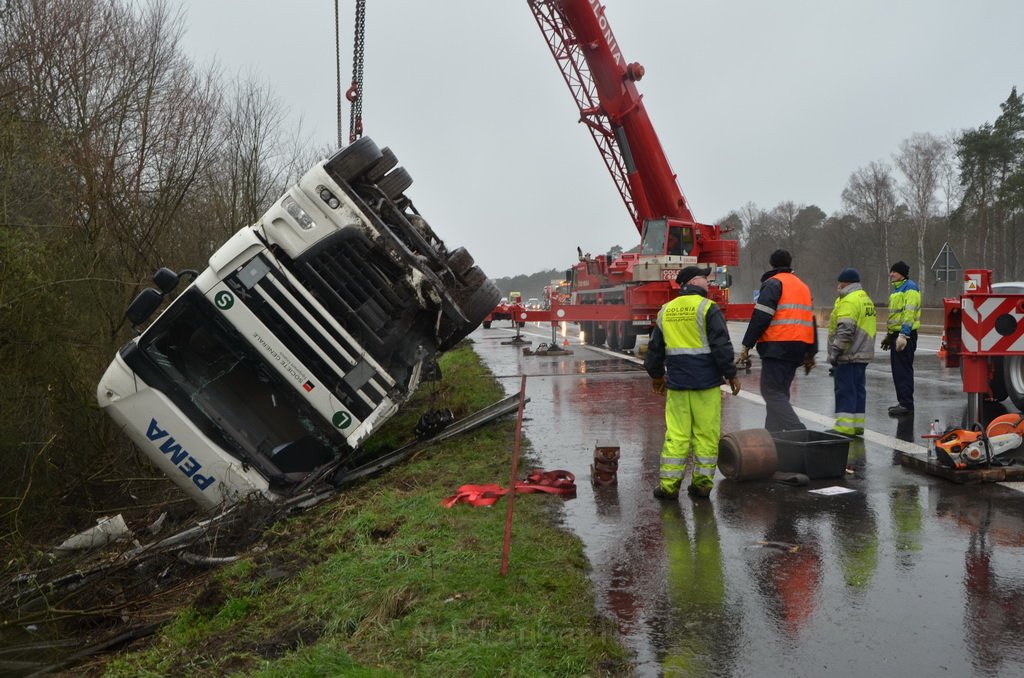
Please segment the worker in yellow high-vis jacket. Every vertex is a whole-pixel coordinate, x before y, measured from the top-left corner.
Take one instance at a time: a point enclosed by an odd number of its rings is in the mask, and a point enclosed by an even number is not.
[[[652,379],[652,389],[658,393],[667,393],[665,411],[666,432],[660,460],[660,482],[653,495],[660,499],[677,499],[692,445],[694,456],[694,468],[688,491],[694,497],[708,497],[713,487],[721,425],[721,385],[728,381],[734,395],[740,391],[733,350],[724,315],[719,307],[707,297],[709,269],[689,266],[682,269],[677,276],[681,294],[661,308],[648,345],[645,368]]]
[[[886,337],[881,341],[881,349],[890,351],[891,367],[898,403],[887,410],[890,416],[899,417],[912,415],[914,411],[914,369],[913,364],[916,351],[921,312],[921,292],[917,284],[909,278],[909,265],[902,261],[898,261],[890,267],[890,280],[892,287],[889,302]]]
[[[874,304],[862,287],[859,273],[856,269],[846,267],[837,277],[837,287],[838,295],[830,318],[827,347],[829,363],[834,367],[835,421],[834,432],[849,436],[860,435],[864,433],[866,402],[866,368],[874,356],[874,341],[877,323],[876,312]]]

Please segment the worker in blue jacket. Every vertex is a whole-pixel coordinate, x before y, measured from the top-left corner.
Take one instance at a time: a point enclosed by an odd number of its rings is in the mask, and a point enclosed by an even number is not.
[[[667,394],[665,410],[666,433],[660,460],[660,482],[653,494],[657,499],[677,499],[692,445],[695,457],[692,479],[688,492],[691,496],[705,498],[710,495],[714,482],[721,425],[721,386],[727,379],[734,395],[741,389],[734,361],[734,353],[724,315],[719,307],[707,297],[709,269],[689,266],[682,269],[677,276],[681,294],[661,308],[648,345],[645,368],[652,379],[652,388],[656,393]]]

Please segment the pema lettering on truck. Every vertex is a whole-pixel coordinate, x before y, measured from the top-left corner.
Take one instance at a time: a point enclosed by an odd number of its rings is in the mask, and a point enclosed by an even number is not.
[[[170,436],[169,432],[160,428],[157,420],[152,418],[146,434],[149,440],[155,442],[167,438],[159,447],[160,451],[169,457],[173,464],[203,492],[217,480],[212,475],[202,476],[197,472],[202,468],[202,464],[178,444],[173,436]]]

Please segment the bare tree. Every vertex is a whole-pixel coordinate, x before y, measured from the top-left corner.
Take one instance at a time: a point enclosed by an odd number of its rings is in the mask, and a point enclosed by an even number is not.
[[[84,278],[119,281],[112,290],[106,281],[79,290],[96,310],[107,309],[108,335],[112,342],[120,326],[124,305],[135,291],[137,276],[173,258],[175,243],[191,241],[191,232],[202,225],[180,216],[181,205],[202,169],[211,161],[219,96],[213,73],[197,74],[180,53],[179,44],[183,28],[180,11],[171,11],[167,0],[157,0],[138,9],[118,0],[38,0],[16,4],[11,23],[5,25],[5,48],[32,55],[12,67],[22,85],[14,99],[19,110],[62,134],[63,153],[71,172],[63,191],[68,237],[76,240],[77,263],[72,267]]]
[[[909,209],[911,219],[915,226],[916,239],[917,271],[922,273],[926,270],[925,253],[925,240],[931,218],[937,206],[937,193],[940,183],[944,163],[949,153],[947,145],[940,139],[928,133],[913,135],[900,143],[900,152],[894,156],[895,163],[907,181],[899,186],[899,191]],[[919,274],[918,283],[923,284],[923,275]]]
[[[963,200],[964,192],[959,180],[959,170],[952,150],[955,146],[957,132],[950,132],[942,140],[948,149],[940,166],[939,177],[939,189],[941,193],[941,209],[947,225],[947,241],[954,241],[954,229],[956,225],[955,217],[957,208]],[[966,229],[956,228],[959,233],[960,239],[956,244],[957,249],[962,253],[966,252],[967,246],[967,238]]]
[[[747,245],[754,230],[756,225],[760,224],[764,217],[764,212],[754,202],[747,202],[744,206],[735,212],[739,218],[743,225],[741,236],[741,245]]]
[[[796,222],[800,207],[792,201],[783,201],[770,211],[768,215],[769,228],[779,247],[786,249],[792,253],[797,244],[797,231]]]
[[[871,231],[872,240],[877,244],[881,258],[885,265],[879,269],[887,268],[890,261],[889,247],[890,241],[890,230],[897,213],[897,204],[895,186],[890,167],[883,163],[875,161],[851,174],[847,187],[842,191],[842,202],[849,212],[861,220]]]
[[[111,492],[103,477],[132,469],[131,449],[92,408],[96,379],[127,334],[123,311],[145,275],[177,257],[175,250],[205,226],[202,220],[183,213],[184,201],[212,156],[219,88],[211,74],[197,73],[180,52],[181,13],[165,0],[137,3],[126,0],[23,0],[7,4],[0,25],[0,89],[5,120],[15,120],[9,140],[31,133],[34,146],[19,144],[18,161],[35,165],[35,174],[0,172],[0,194],[18,197],[5,205],[5,213],[21,227],[8,253],[17,248],[18,262],[8,270],[23,283],[0,303],[0,322],[19,343],[0,345],[0,363],[17,365],[17,373],[0,373],[0,381],[19,384],[19,392],[1,392],[2,440],[45,441],[45,461],[14,474],[36,493],[74,496],[76,506],[89,505],[90,492]],[[44,201],[23,197],[35,184],[45,186]],[[20,464],[28,447],[3,455]],[[33,359],[20,359],[30,349]]]
[[[767,264],[767,255],[764,250],[770,240],[767,233],[766,223],[767,219],[765,211],[752,202],[748,202],[736,212],[743,224],[743,237],[741,241],[741,270],[739,280],[745,285],[749,285],[752,291],[759,288],[759,276]]]

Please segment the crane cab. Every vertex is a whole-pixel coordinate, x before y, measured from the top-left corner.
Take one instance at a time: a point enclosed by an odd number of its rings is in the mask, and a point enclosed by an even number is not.
[[[645,221],[641,245],[641,254],[651,256],[663,256],[689,257],[694,248],[695,241],[693,225],[673,219],[658,219]],[[692,263],[696,263],[696,257],[692,257]]]

